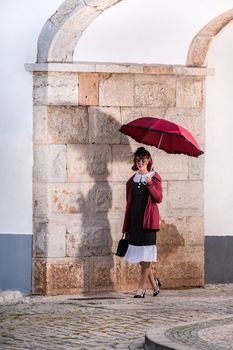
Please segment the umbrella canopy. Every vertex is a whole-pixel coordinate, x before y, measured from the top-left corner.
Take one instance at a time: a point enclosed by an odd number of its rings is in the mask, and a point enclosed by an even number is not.
[[[142,143],[147,145],[154,146],[167,152],[167,153],[180,154],[185,154],[190,156],[197,157],[204,153],[200,148],[197,142],[190,132],[184,128],[177,124],[164,119],[162,119],[151,117],[142,117],[123,125],[120,129],[121,132],[131,137],[138,142]]]

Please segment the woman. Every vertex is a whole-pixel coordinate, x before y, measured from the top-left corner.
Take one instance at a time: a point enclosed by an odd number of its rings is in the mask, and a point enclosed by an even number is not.
[[[162,201],[162,189],[161,178],[158,173],[151,171],[152,163],[151,154],[143,147],[139,147],[134,154],[134,164],[131,170],[138,170],[126,183],[126,200],[127,200],[125,216],[122,232],[129,236],[129,244],[128,249],[124,257],[125,260],[131,263],[140,263],[141,269],[141,275],[134,298],[145,298],[146,284],[148,277],[153,289],[153,295],[156,296],[159,292],[160,282],[158,278],[154,278],[152,270],[152,262],[157,260],[156,239],[156,234],[159,229],[159,213],[157,204]]]

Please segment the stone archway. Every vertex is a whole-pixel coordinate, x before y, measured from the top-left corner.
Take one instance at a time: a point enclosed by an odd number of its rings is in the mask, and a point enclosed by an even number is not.
[[[54,15],[50,17],[43,27],[38,40],[37,63],[61,62],[73,62],[73,53],[79,39],[83,32],[93,20],[105,10],[122,1],[122,0],[66,0],[59,8]],[[201,29],[193,39],[190,45],[186,62],[187,66],[199,67],[204,66],[209,46],[214,37],[233,19],[233,9],[231,9],[215,18]]]
[[[92,21],[106,9],[118,3],[123,0],[66,0],[59,8],[53,16],[51,16],[44,26],[38,40],[38,50],[37,61],[38,63],[57,62],[73,62],[73,52],[82,33]]]
[[[41,32],[38,43],[38,64],[28,66],[34,77],[34,91],[33,95],[34,111],[34,164],[33,187],[34,217],[33,292],[44,294],[76,293],[103,290],[120,290],[127,286],[134,288],[137,270],[133,267],[128,266],[113,255],[120,234],[124,208],[124,183],[130,174],[130,153],[138,146],[119,135],[118,130],[120,125],[130,119],[147,114],[171,119],[189,128],[204,149],[205,76],[209,73],[207,69],[202,67],[126,64],[83,64],[73,63],[73,51],[82,32],[101,12],[123,0],[93,0],[79,1],[71,0],[65,2],[47,22]],[[203,173],[203,159],[189,159],[181,156],[171,157],[162,153],[157,156],[164,183],[164,201],[161,207],[162,221],[159,243],[160,247],[160,262],[157,268],[165,287],[201,286],[204,282]],[[195,65],[194,55],[201,47],[195,39],[196,44],[190,47],[191,63]],[[102,246],[101,241],[104,237],[106,245]]]
[[[215,18],[201,29],[193,39],[190,45],[188,53],[186,62],[187,66],[191,66],[200,67],[205,65],[205,59],[211,42],[214,38],[229,22],[233,20],[233,9],[231,9]]]

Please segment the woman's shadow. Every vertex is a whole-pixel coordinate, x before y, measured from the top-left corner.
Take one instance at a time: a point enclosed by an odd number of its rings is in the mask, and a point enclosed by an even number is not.
[[[89,136],[89,140],[94,142],[89,143],[86,149],[88,154],[83,155],[83,159],[87,159],[85,166],[86,171],[89,177],[89,192],[84,197],[83,192],[79,191],[77,200],[79,208],[81,208],[81,226],[77,238],[79,242],[77,246],[77,250],[76,255],[85,259],[83,278],[83,290],[88,292],[103,291],[112,291],[116,289],[117,279],[117,272],[114,265],[114,258],[116,243],[113,238],[115,235],[114,221],[110,223],[109,214],[114,216],[113,199],[113,191],[117,190],[114,186],[112,181],[113,177],[113,165],[114,161],[124,160],[119,156],[119,152],[113,152],[113,147],[119,146],[124,147],[126,154],[132,154],[132,150],[126,138],[121,134],[119,130],[121,126],[120,122],[114,118],[111,114],[106,113],[107,108],[100,112],[97,107],[99,122],[97,133],[103,136],[103,143],[97,138]],[[118,222],[118,226],[122,227],[122,222]],[[120,230],[117,240],[122,235]],[[94,106],[91,112],[95,112]],[[96,132],[92,129],[91,134]],[[125,197],[125,186],[124,188],[124,199]],[[125,164],[127,167],[131,164]],[[117,142],[113,143],[115,139]]]

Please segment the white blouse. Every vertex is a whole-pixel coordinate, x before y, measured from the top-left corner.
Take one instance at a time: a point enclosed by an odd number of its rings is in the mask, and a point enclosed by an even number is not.
[[[139,182],[137,183],[142,182],[142,183],[146,182],[146,180],[148,176],[153,177],[155,173],[156,172],[153,171],[149,172],[145,174],[140,174],[138,171],[135,175],[133,179],[134,182]]]

